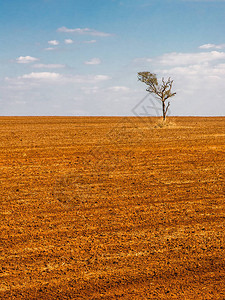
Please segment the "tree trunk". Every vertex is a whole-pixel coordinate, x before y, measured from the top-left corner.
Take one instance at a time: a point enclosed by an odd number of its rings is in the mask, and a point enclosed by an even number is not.
[[[165,101],[162,101],[162,105],[163,115],[163,121],[165,121],[166,117],[166,110],[165,105]]]

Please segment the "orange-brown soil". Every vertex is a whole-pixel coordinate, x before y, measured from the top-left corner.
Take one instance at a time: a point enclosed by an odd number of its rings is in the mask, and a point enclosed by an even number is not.
[[[225,299],[225,235],[224,231],[225,217],[225,118],[170,117],[166,126],[160,126],[158,118],[104,117],[0,117],[0,234],[0,299],[205,299]]]

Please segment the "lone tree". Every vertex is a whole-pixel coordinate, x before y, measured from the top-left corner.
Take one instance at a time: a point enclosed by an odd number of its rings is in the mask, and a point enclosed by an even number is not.
[[[145,90],[152,94],[158,99],[162,101],[163,120],[167,119],[166,118],[166,115],[168,111],[169,105],[170,107],[170,101],[166,106],[166,100],[176,95],[176,93],[172,93],[172,89],[173,81],[169,77],[166,82],[163,77],[162,79],[162,83],[159,84],[157,79],[156,74],[155,74],[148,72],[139,72],[138,75],[138,80],[139,80],[145,83],[145,84],[149,87]]]

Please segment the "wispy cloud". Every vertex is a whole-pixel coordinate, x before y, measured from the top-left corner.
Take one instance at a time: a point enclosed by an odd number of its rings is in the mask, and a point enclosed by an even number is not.
[[[183,79],[189,77],[190,80],[194,82],[195,80],[195,84],[200,81],[205,81],[205,87],[209,87],[210,85],[210,81],[212,81],[212,79],[216,79],[217,81],[222,80],[224,81],[225,73],[225,64],[218,64],[214,66],[210,65],[199,65],[195,64],[197,65],[192,65],[180,67],[176,67],[169,69],[164,69],[163,72],[165,74],[173,74],[174,76],[178,76]],[[201,87],[200,83],[198,87]]]
[[[163,55],[157,59],[160,64],[165,65],[171,66],[180,65],[187,65],[205,63],[222,59],[225,59],[225,52],[211,51],[211,52],[191,53],[176,53],[178,52],[168,53]]]
[[[15,86],[21,85],[25,79],[27,81],[32,81],[32,85],[35,81],[36,83],[45,82],[49,83],[50,82],[60,84],[74,83],[83,84],[95,84],[106,81],[112,78],[109,77],[109,76],[101,74],[97,75],[66,75],[58,73],[52,72],[31,72],[31,73],[16,77],[12,78],[6,77],[5,79],[6,81],[11,83]]]
[[[94,29],[86,28],[80,28],[70,29],[66,27],[62,27],[57,29],[58,32],[69,33],[76,33],[82,35],[89,35],[94,36],[105,37],[112,36],[112,34],[98,31]]]
[[[96,82],[105,81],[111,79],[109,76],[105,75],[91,75],[86,77],[88,78],[86,79]],[[83,77],[84,79],[85,81],[85,76]]]
[[[22,64],[26,64],[34,62],[39,60],[39,59],[34,57],[28,56],[21,56],[17,58],[16,61],[17,63]]]
[[[49,43],[47,44],[55,46],[59,45],[59,41],[55,40],[51,40],[47,42]]]
[[[65,39],[64,42],[66,44],[73,44],[75,42],[71,39]]]
[[[218,45],[214,44],[209,44],[211,43],[208,44],[204,44],[198,47],[201,49],[221,49],[225,48],[225,44],[216,44]]]
[[[108,90],[114,92],[129,92],[130,90],[131,89],[125,86],[111,86],[113,87],[109,87]]]
[[[85,62],[86,65],[97,65],[101,63],[101,60],[98,58],[93,58],[90,60]]]
[[[90,95],[97,94],[99,92],[99,88],[98,86],[94,86],[92,87],[81,87],[82,92],[85,94]]]
[[[20,79],[28,79],[45,80],[55,80],[60,78],[62,76],[58,73],[50,72],[31,72],[33,73],[23,75],[17,78]]]
[[[32,67],[41,69],[42,68],[55,69],[59,68],[63,68],[67,67],[63,64],[34,64]]]
[[[57,48],[52,47],[48,47],[43,50],[48,51],[53,51],[57,49]]]
[[[174,100],[173,110],[182,112],[185,115],[207,115],[224,114],[224,99],[223,101],[225,90],[224,84],[225,76],[225,52],[215,51],[196,52],[194,53],[169,53],[153,58],[136,59],[134,62],[135,64],[135,69],[139,68],[140,72],[145,70],[156,73],[159,78],[164,76],[165,78],[170,77],[174,80],[174,91],[178,93]],[[220,112],[217,110],[218,105],[222,108]]]
[[[95,40],[90,40],[88,41],[84,41],[84,43],[88,44],[92,44],[98,42]]]
[[[209,78],[211,76],[225,76],[225,52],[209,51],[210,52],[190,53],[168,53],[158,57],[154,58],[149,58],[137,59],[134,61],[136,65],[143,67],[144,65],[147,69],[149,65],[154,70],[149,70],[157,73],[170,74],[178,75],[182,77],[186,77],[188,76],[194,80],[205,77]]]

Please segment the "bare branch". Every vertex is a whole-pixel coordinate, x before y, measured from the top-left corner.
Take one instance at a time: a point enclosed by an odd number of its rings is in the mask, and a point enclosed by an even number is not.
[[[170,102],[169,101],[165,111],[165,115],[166,115],[169,107],[170,106]]]

